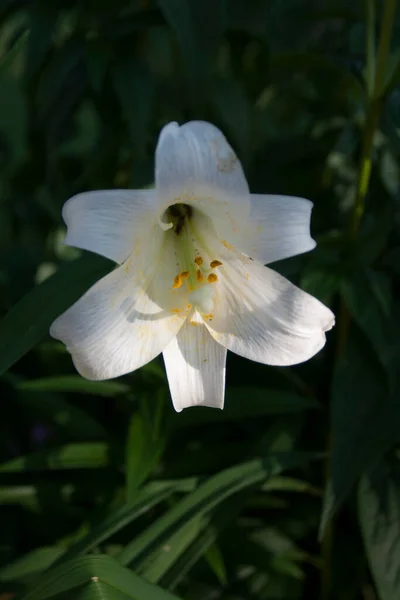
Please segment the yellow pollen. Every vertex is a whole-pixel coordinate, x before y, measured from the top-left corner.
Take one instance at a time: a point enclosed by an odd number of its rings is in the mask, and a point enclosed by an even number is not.
[[[203,264],[203,258],[200,256],[196,256],[194,260],[194,262],[197,264],[195,265],[202,266]]]
[[[179,314],[181,312],[179,308],[172,308],[171,311],[173,313]]]
[[[211,319],[215,316],[211,313],[210,314],[204,315],[203,314],[203,318],[210,320],[213,320]]]
[[[180,274],[180,278],[181,276],[182,280],[184,280],[188,279],[190,275],[190,272],[188,271],[184,271]]]
[[[202,272],[201,272],[199,268],[196,273],[196,277],[197,281],[198,282],[200,283],[204,281],[204,276]]]
[[[234,249],[232,245],[228,242],[225,240],[221,240],[222,245],[226,248],[230,250],[233,250]]]
[[[181,274],[179,274],[174,277],[173,287],[172,285],[173,289],[177,289],[181,287],[183,282]]]
[[[210,267],[213,268],[218,268],[216,267],[222,266],[223,263],[218,260],[212,260],[210,263]]]
[[[216,274],[214,273],[210,273],[207,278],[207,279],[209,283],[213,283],[218,281],[218,278]]]

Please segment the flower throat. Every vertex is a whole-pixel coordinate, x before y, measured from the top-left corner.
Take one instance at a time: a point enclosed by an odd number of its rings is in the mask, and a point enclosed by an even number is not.
[[[180,235],[184,227],[185,223],[191,219],[193,215],[193,211],[192,207],[186,204],[180,203],[169,206],[166,212],[167,220],[173,224],[173,230],[176,235]]]

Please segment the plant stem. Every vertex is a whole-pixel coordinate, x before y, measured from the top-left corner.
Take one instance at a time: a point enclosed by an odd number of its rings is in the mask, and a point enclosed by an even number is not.
[[[366,19],[367,23],[366,44],[366,78],[368,98],[372,98],[375,87],[375,0],[366,0]]]
[[[354,204],[348,227],[348,237],[350,242],[355,241],[365,209],[365,201],[369,187],[371,174],[374,137],[379,126],[384,98],[385,77],[396,8],[396,0],[385,0],[379,37],[379,45],[377,57],[375,61],[375,0],[366,0],[367,30],[366,57],[366,116],[363,135]],[[321,600],[328,600],[332,593],[332,578],[331,571],[333,536],[333,525],[332,520],[327,526],[323,540],[321,550],[323,562],[321,577]],[[336,359],[338,360],[344,353],[347,345],[350,328],[351,317],[343,298],[341,298],[338,320],[338,333]],[[325,476],[327,486],[330,479],[330,460],[332,441],[332,431],[328,430],[326,446],[328,454]]]
[[[372,41],[367,44],[367,85],[371,84],[371,95],[367,93],[367,101],[366,116],[356,191],[356,196],[349,228],[350,239],[355,239],[365,209],[365,200],[369,186],[371,171],[374,136],[380,121],[383,98],[386,67],[389,53],[397,0],[385,0],[379,39],[378,55],[376,62],[371,52]],[[367,11],[368,23],[367,22],[368,40],[373,35],[374,25],[374,9],[370,7]],[[367,0],[367,7],[371,4],[372,0]],[[374,76],[370,75],[374,72]]]

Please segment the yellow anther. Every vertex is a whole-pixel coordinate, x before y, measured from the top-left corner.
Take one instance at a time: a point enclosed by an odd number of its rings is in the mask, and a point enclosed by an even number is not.
[[[210,262],[210,266],[211,268],[215,268],[221,266],[222,266],[223,263],[218,260],[213,260]]]
[[[203,264],[203,258],[200,256],[196,256],[194,260],[194,262],[197,264],[195,265],[202,266]]]
[[[184,271],[180,274],[180,278],[181,276],[182,280],[184,280],[188,279],[190,275],[190,272],[188,271]]]
[[[171,311],[173,313],[178,314],[182,311],[178,308],[172,308]]]
[[[233,251],[234,249],[234,247],[225,240],[221,240],[222,245],[229,250]]]
[[[196,276],[197,282],[201,283],[202,282],[204,281],[204,276],[200,269],[199,268],[196,272]]]
[[[177,289],[181,287],[183,282],[181,274],[179,274],[174,277],[173,287],[172,285],[173,289]]]
[[[218,278],[216,274],[214,273],[210,273],[207,278],[207,279],[209,283],[213,283],[218,281]]]

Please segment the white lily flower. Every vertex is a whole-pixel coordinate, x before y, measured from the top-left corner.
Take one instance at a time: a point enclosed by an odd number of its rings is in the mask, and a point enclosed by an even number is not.
[[[311,201],[299,198],[250,194],[240,162],[223,135],[215,126],[205,122],[190,122],[181,126],[171,122],[161,131],[155,157],[155,190],[96,191],[79,194],[68,200],[62,210],[67,229],[65,244],[98,253],[121,265],[98,282],[52,324],[50,334],[65,343],[80,374],[91,380],[109,379],[134,371],[163,353],[173,404],[177,411],[196,405],[224,408],[226,352],[230,350],[241,356],[269,365],[291,365],[308,360],[325,345],[325,334],[334,324],[334,314],[318,300],[296,287],[264,264],[312,250],[316,244],[310,236]]]

